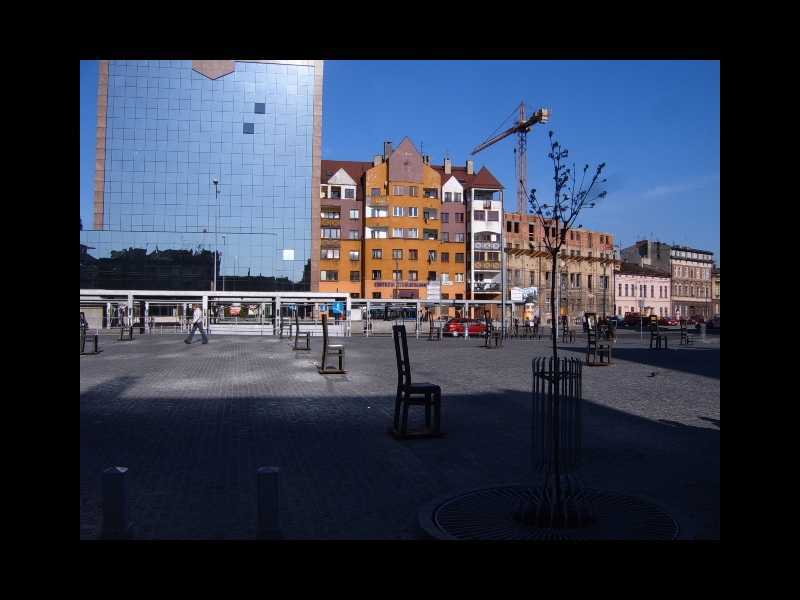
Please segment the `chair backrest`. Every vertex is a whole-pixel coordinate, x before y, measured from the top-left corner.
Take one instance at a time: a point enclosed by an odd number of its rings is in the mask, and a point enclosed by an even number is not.
[[[407,344],[406,330],[404,325],[393,325],[392,327],[396,356],[396,360],[398,376],[398,387],[400,387],[411,384],[411,370]]]
[[[321,316],[322,321],[323,339],[323,346],[327,349],[328,343],[328,331],[327,314],[323,313]]]

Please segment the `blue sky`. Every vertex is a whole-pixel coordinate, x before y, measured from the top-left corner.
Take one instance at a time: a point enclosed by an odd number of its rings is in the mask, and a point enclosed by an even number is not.
[[[713,250],[719,262],[720,218],[720,70],[719,61],[326,61],[323,114],[323,159],[368,160],[381,152],[385,139],[397,145],[406,135],[438,165],[447,151],[456,164],[464,164],[473,148],[490,135],[523,99],[532,109],[543,105],[552,109],[551,123],[535,127],[528,136],[528,182],[542,198],[553,192],[547,133],[551,128],[578,164],[607,162],[608,197],[595,208],[585,212],[581,221],[586,228],[609,231],[626,247],[642,236]],[[95,153],[97,62],[81,61],[81,217],[90,225]],[[506,187],[506,207],[514,210],[516,199],[514,156],[517,136],[511,136],[473,157],[477,168],[485,164]]]

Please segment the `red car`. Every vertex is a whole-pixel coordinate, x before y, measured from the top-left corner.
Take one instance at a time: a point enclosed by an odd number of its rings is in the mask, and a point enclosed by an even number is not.
[[[477,335],[482,335],[486,333],[486,326],[485,322],[479,321],[473,319],[459,318],[454,318],[446,322],[443,333],[448,334],[453,336],[464,335],[465,325],[470,336]]]
[[[678,319],[671,317],[661,317],[658,322],[659,326],[675,326],[679,325]]]

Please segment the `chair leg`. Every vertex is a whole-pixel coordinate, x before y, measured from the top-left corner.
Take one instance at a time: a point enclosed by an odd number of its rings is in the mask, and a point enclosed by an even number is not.
[[[431,394],[426,394],[425,417],[425,423],[426,429],[430,430],[431,426],[431,405],[432,401]]]
[[[438,434],[441,430],[441,392],[434,392],[434,432]]]
[[[401,392],[398,387],[395,404],[394,419],[394,430],[399,432],[400,424],[401,399]]]
[[[408,419],[409,403],[404,401],[403,410],[402,422],[401,435],[407,435],[408,427]]]

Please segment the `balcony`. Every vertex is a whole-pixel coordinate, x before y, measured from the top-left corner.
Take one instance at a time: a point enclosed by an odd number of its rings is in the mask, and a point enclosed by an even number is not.
[[[367,198],[366,203],[369,206],[387,206],[389,203],[389,197],[385,195],[380,196],[371,196]]]
[[[500,251],[500,243],[498,242],[474,241],[473,245],[475,250],[485,250]]]
[[[474,261],[474,270],[491,271],[501,271],[501,263],[498,261]]]
[[[493,292],[498,292],[502,289],[499,283],[490,281],[476,281],[473,285],[473,291],[486,293]]]
[[[340,227],[341,219],[337,218],[321,218],[320,223],[320,227]]]

